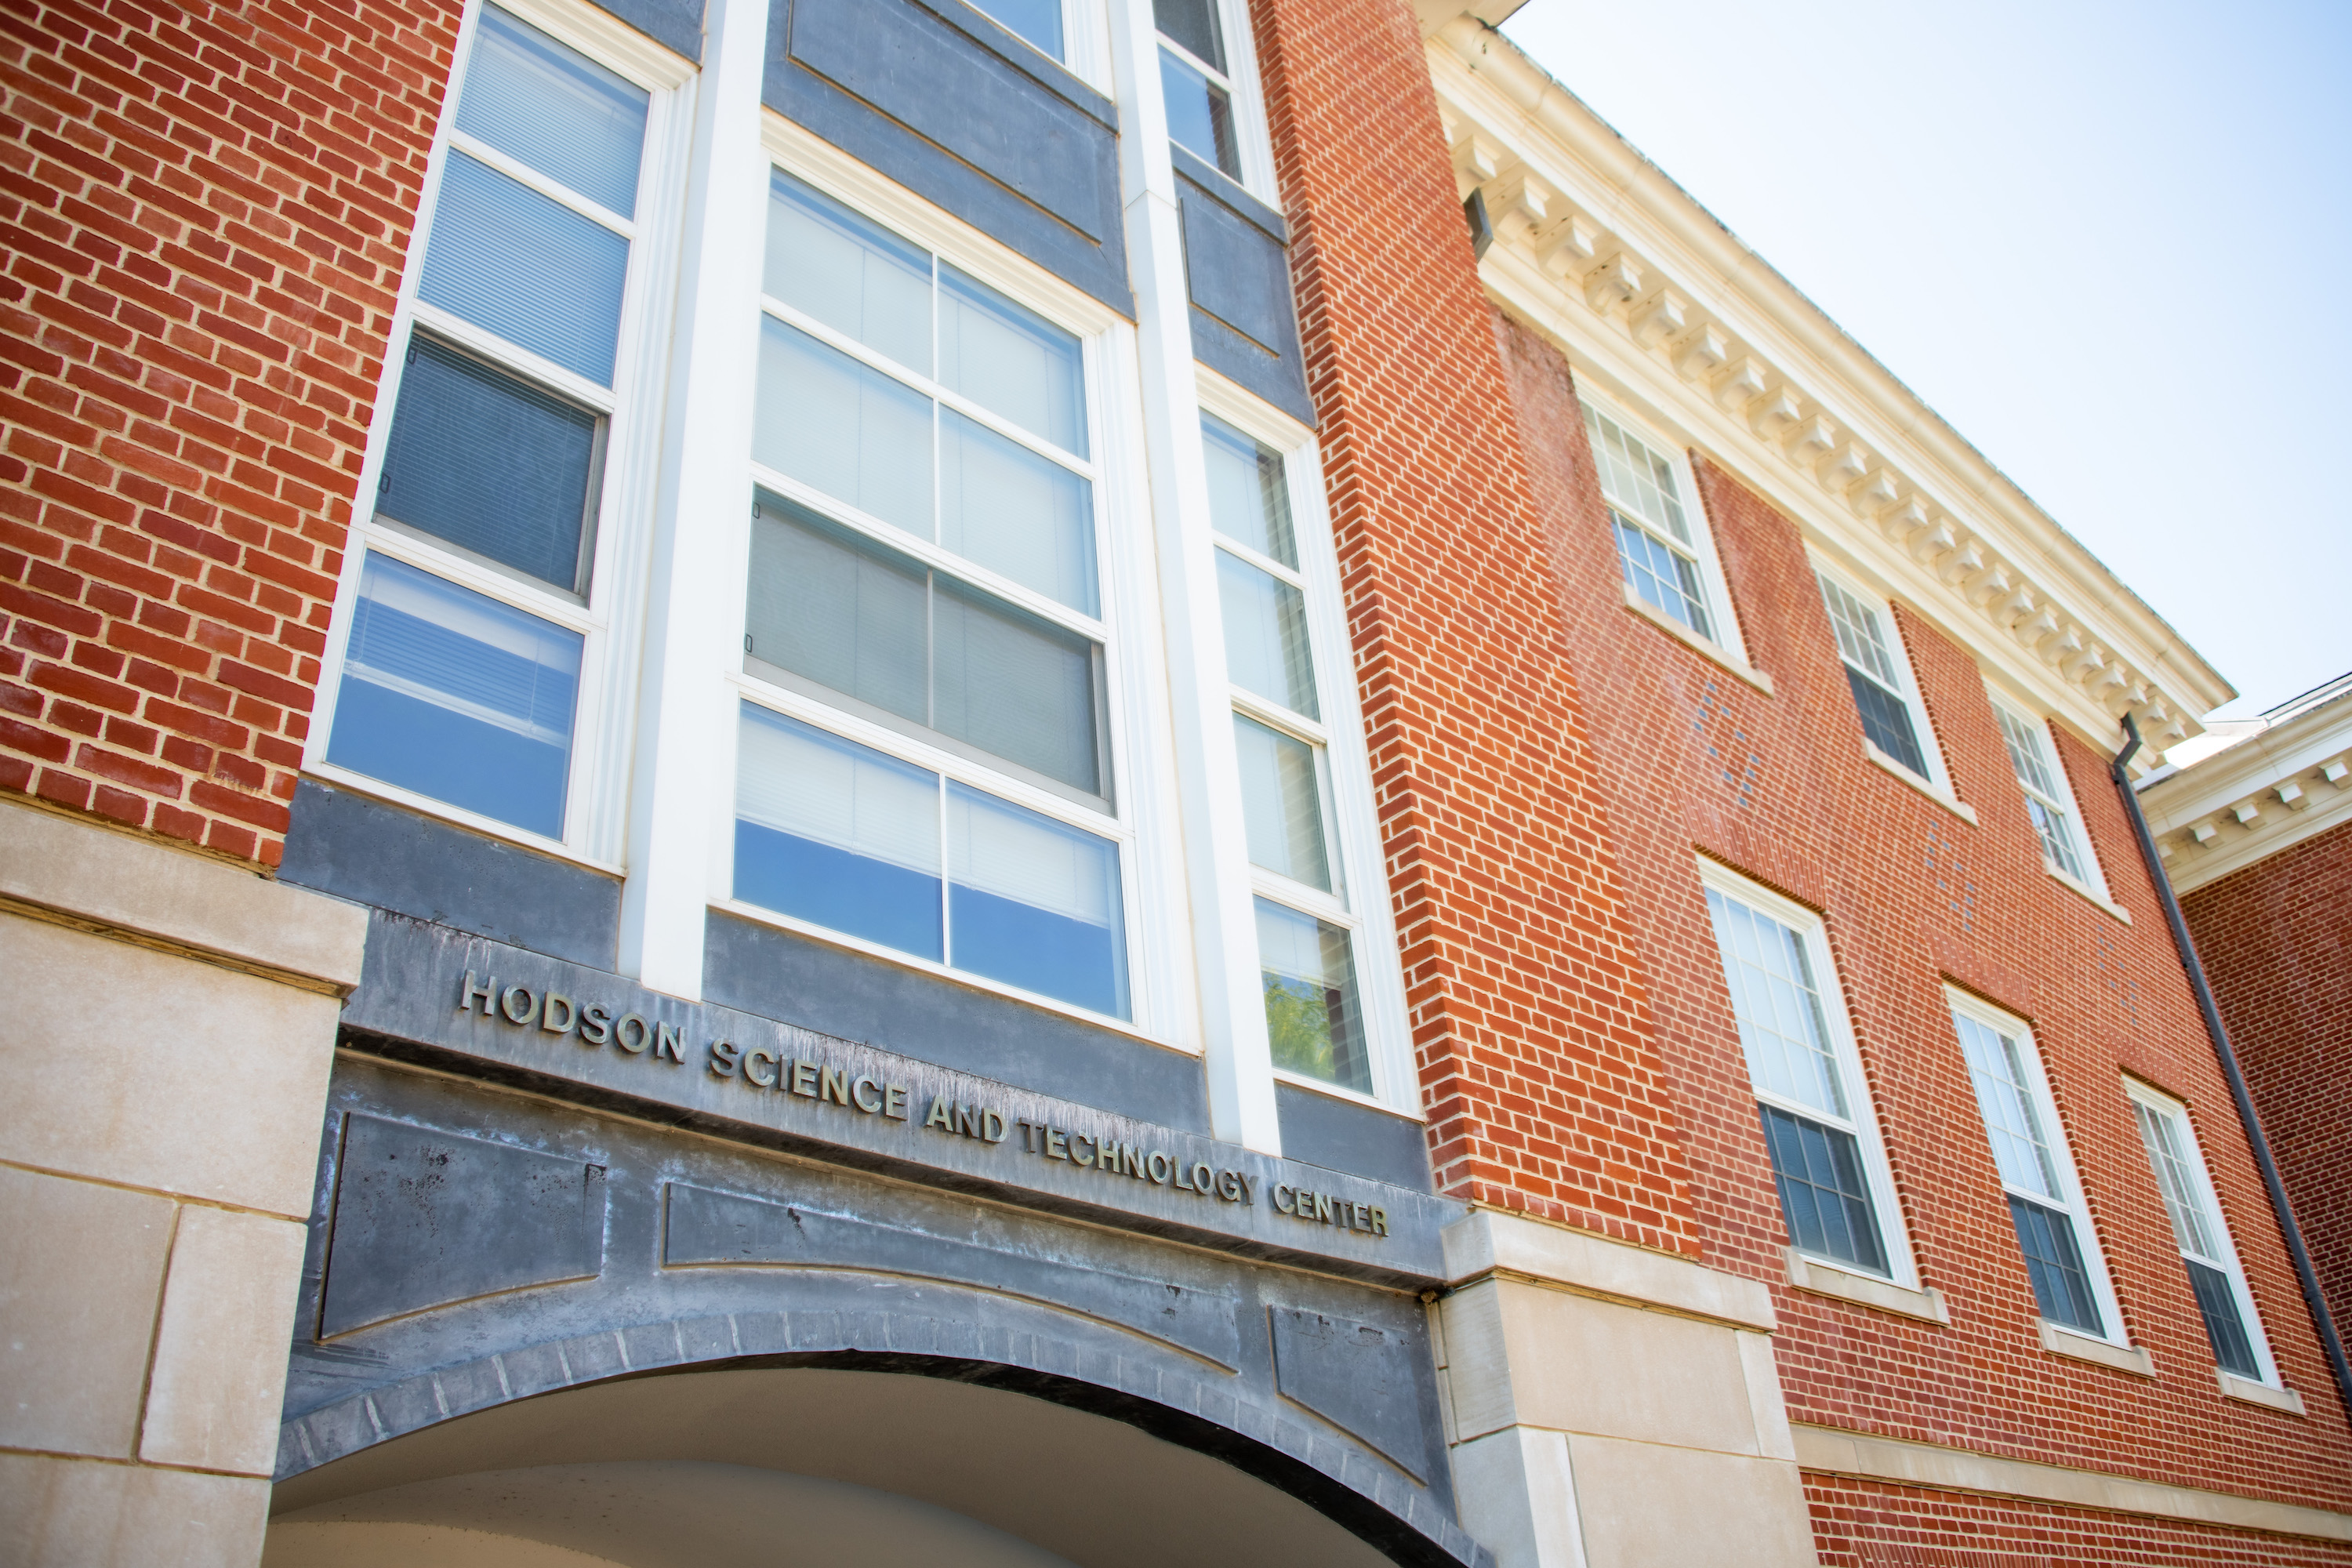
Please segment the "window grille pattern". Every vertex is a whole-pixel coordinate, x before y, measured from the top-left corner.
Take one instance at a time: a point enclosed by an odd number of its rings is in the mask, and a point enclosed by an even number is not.
[[[1780,1195],[1791,1242],[1803,1252],[1879,1275],[1889,1273],[1889,1259],[1864,1168],[1858,1121],[1826,1020],[1805,933],[1711,887],[1706,898]]]
[[[2040,1311],[2048,1321],[2099,1336],[2105,1333],[2076,1237],[2073,1194],[2066,1190],[2046,1127],[2045,1111],[2028,1069],[2021,1039],[1958,1011],[1954,1018],[1996,1165],[2008,1192],[2010,1211]]]
[[[2042,726],[1996,703],[1995,711],[2014,771],[2026,797],[2028,809],[2049,865],[2076,880],[2088,883],[2086,862]]]
[[[1706,638],[1715,639],[1714,624],[1674,462],[1598,408],[1587,404],[1584,415],[1604,499],[1609,502],[1622,579],[1637,596]]]
[[[2195,1157],[2179,1117],[2134,1096],[2133,1107],[2143,1143],[2175,1234],[2217,1364],[2236,1375],[2260,1381],[2262,1371],[2240,1302],[2240,1288],[2221,1220],[2194,1164]]]
[[[1855,705],[1868,740],[1884,754],[1921,778],[1928,777],[1928,765],[1905,691],[1902,672],[1884,633],[1879,612],[1824,574],[1819,580]]]

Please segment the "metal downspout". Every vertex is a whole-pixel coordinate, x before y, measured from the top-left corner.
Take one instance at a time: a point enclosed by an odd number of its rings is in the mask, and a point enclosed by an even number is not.
[[[2248,1089],[2158,848],[2127,774],[2126,765],[2143,743],[2132,716],[2121,720],[2129,742],[2110,762],[2110,775],[2122,796],[2143,858],[2235,1104],[2242,1126],[2260,1170],[2308,1308],[2331,1365],[2347,1417],[2352,1417],[2352,1365],[2347,1360]]]

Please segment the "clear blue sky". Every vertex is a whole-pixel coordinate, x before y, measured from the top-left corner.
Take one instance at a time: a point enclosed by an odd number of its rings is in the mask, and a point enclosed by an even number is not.
[[[2344,0],[2252,0],[2231,6],[2006,0],[1932,8],[1878,0],[1530,0],[1505,32],[1838,321],[2160,613],[2242,693],[2221,716],[2248,716],[2352,667],[2352,5]]]

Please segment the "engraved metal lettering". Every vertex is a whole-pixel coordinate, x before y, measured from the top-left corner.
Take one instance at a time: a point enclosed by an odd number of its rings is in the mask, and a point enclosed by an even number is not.
[[[1046,1131],[1046,1143],[1045,1153],[1047,1158],[1066,1161],[1070,1158],[1066,1134],[1063,1129],[1049,1127]]]
[[[482,983],[477,983],[474,970],[469,968],[465,972],[457,1011],[474,1012],[473,1003],[478,997],[481,1003],[480,1012],[485,1016],[490,1015],[493,1007],[497,983],[494,976]]]
[[[856,1109],[868,1114],[878,1113],[883,1108],[881,1086],[873,1079],[861,1075],[853,1080],[851,1088],[851,1099]],[[867,1097],[870,1092],[873,1098],[869,1103]]]
[[[885,1103],[883,1114],[887,1118],[904,1121],[908,1120],[908,1100],[910,1091],[907,1086],[888,1083],[884,1089]]]
[[[750,1083],[761,1089],[773,1088],[778,1081],[779,1057],[772,1051],[756,1047],[744,1054],[742,1064],[743,1078]]]
[[[570,1032],[575,1026],[577,1019],[577,1006],[570,997],[551,990],[546,994],[541,1005],[541,1026],[543,1031],[559,1035]],[[560,1008],[562,1016],[560,1022],[557,1016]]]
[[[727,1041],[714,1041],[710,1047],[709,1069],[713,1075],[723,1079],[734,1077],[738,1069],[741,1048]]]
[[[592,1046],[602,1046],[612,1037],[612,1015],[605,1007],[592,1005],[583,1011],[579,1032],[583,1043]]]
[[[1094,1136],[1083,1133],[1073,1133],[1070,1137],[1070,1150],[1068,1157],[1071,1163],[1083,1167],[1091,1167],[1095,1163],[1097,1156],[1097,1142]]]
[[[682,1028],[662,1022],[656,1026],[655,1053],[656,1058],[666,1058],[683,1065],[685,1039]]]
[[[614,1031],[615,1042],[624,1050],[633,1054],[641,1054],[646,1051],[652,1037],[651,1027],[642,1016],[634,1013],[622,1015],[615,1025]]]
[[[953,1116],[948,1100],[943,1097],[935,1095],[924,1125],[927,1129],[935,1128],[951,1133],[956,1131]]]
[[[800,1097],[814,1099],[818,1094],[818,1076],[816,1064],[794,1059],[792,1064],[790,1078],[790,1092]]]
[[[993,1109],[983,1109],[982,1115],[981,1137],[991,1143],[1004,1142],[1010,1129],[1003,1113]]]
[[[1297,1212],[1295,1189],[1286,1184],[1278,1184],[1273,1188],[1273,1205],[1278,1212],[1294,1215]]]
[[[1153,1150],[1148,1154],[1144,1163],[1147,1179],[1157,1184],[1166,1184],[1174,1172],[1177,1163],[1162,1151]]]

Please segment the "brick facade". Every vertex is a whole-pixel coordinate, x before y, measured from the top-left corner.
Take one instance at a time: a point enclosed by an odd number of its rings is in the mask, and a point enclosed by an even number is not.
[[[2340,1332],[2352,1321],[2352,1131],[2346,1115],[2346,1064],[2352,1059],[2352,825],[2339,825],[2187,894],[2182,906],[2254,1099]]]
[[[7,255],[0,302],[0,787],[250,861],[277,863],[301,754],[378,373],[456,35],[457,7],[278,3],[171,7],[68,1],[11,10],[3,26],[0,216]]]

